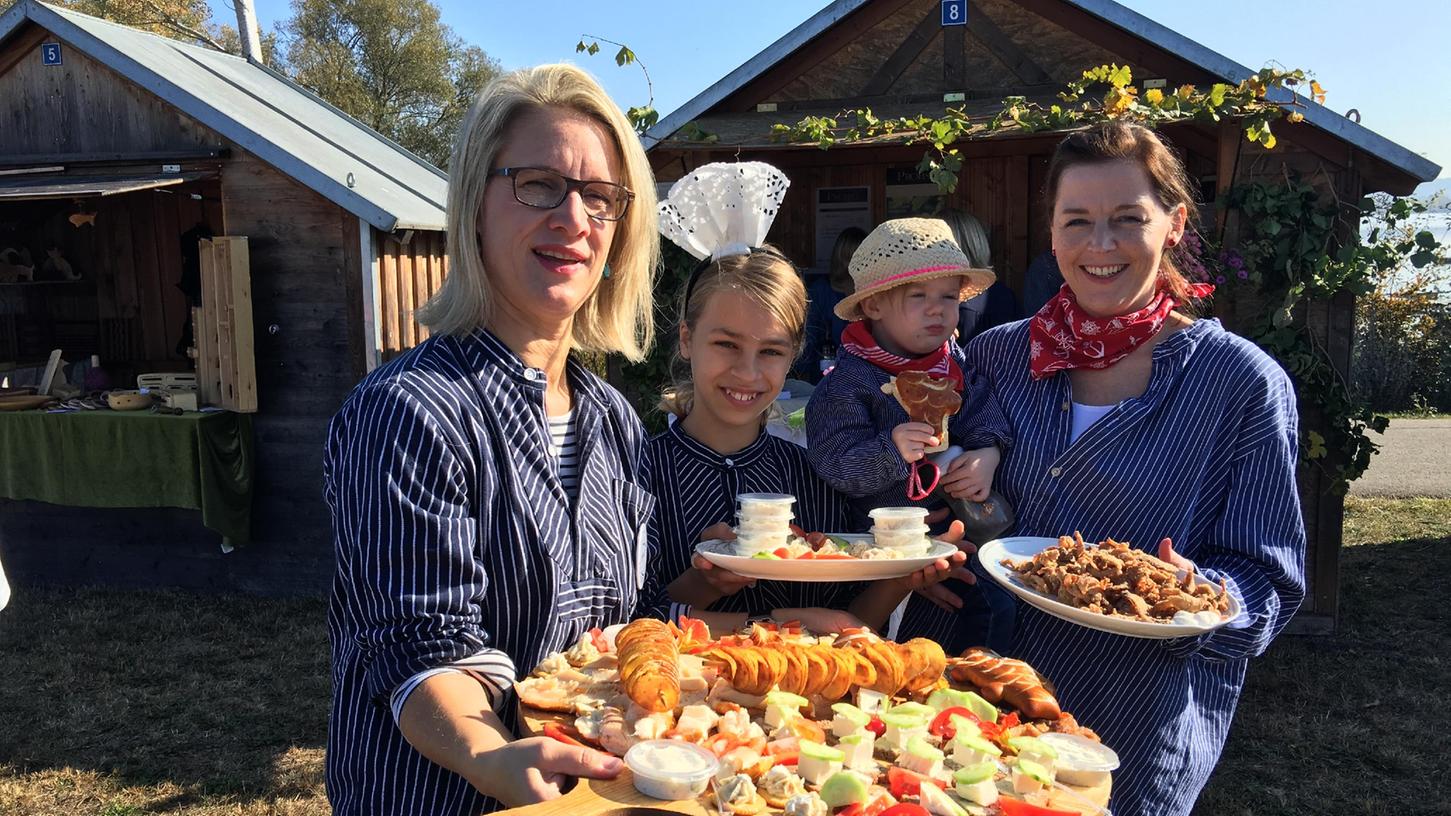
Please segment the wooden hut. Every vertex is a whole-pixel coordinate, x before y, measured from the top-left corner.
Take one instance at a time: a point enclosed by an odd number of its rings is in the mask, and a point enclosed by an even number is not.
[[[0,247],[12,263],[26,255],[55,280],[0,282],[0,363],[13,367],[44,360],[53,348],[73,362],[97,354],[115,386],[126,387],[141,373],[192,371],[185,335],[190,307],[221,296],[193,280],[201,236],[228,236],[233,290],[250,296],[250,316],[209,328],[231,354],[232,371],[254,370],[255,403],[241,426],[253,453],[247,461],[229,463],[250,473],[250,534],[228,553],[206,510],[169,509],[164,487],[126,485],[146,508],[107,507],[106,485],[88,486],[89,469],[105,468],[124,484],[127,470],[116,463],[161,458],[140,430],[123,429],[100,450],[76,450],[63,430],[46,451],[28,453],[21,473],[15,451],[0,450],[11,470],[1,475],[0,554],[13,581],[90,582],[280,592],[314,591],[326,586],[333,562],[328,519],[321,497],[321,461],[326,423],[359,378],[377,363],[427,335],[412,319],[412,309],[435,291],[444,274],[443,211],[448,179],[438,170],[264,65],[35,2],[21,0],[0,17]],[[195,480],[196,462],[176,461],[177,481]],[[64,274],[35,260],[64,257]],[[57,486],[50,493],[33,489],[41,481]]]
[[[773,141],[771,126],[866,106],[880,117],[941,115],[947,106],[963,108],[977,123],[992,118],[1008,95],[1055,103],[1056,93],[1091,67],[1112,63],[1131,66],[1135,80],[1160,80],[1171,90],[1183,84],[1237,83],[1254,72],[1110,0],[837,0],[659,122],[646,137],[652,164],[662,184],[710,161],[763,160],[783,168],[793,181],[770,238],[801,265],[824,267],[834,236],[848,223],[876,224],[889,217],[951,205],[974,214],[988,227],[994,262],[1001,279],[1021,294],[1026,268],[1049,245],[1048,228],[1039,200],[1049,157],[1061,134],[1006,131],[957,144],[963,158],[959,186],[944,199],[914,171],[925,150],[887,137],[829,149]],[[1403,195],[1440,172],[1436,165],[1347,118],[1310,103],[1303,124],[1276,123],[1281,143],[1272,153],[1247,144],[1238,125],[1173,124],[1161,128],[1183,153],[1208,202],[1235,184],[1282,177],[1286,169],[1298,170],[1346,203],[1378,190]],[[1301,490],[1310,538],[1308,561],[1310,596],[1296,626],[1321,632],[1334,624],[1343,502],[1316,468],[1303,471]],[[1315,334],[1342,373],[1348,370],[1355,303],[1347,296],[1306,315]],[[1222,315],[1232,329],[1258,304],[1231,304]]]

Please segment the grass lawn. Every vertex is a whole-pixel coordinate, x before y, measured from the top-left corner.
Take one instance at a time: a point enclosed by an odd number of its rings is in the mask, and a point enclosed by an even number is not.
[[[311,816],[329,813],[321,782],[329,684],[323,602],[80,590],[19,589],[0,619],[0,661],[7,690],[0,698],[0,814],[33,816],[262,816]],[[1451,500],[1349,499],[1340,629],[1333,638],[1281,639],[1267,656],[1253,663],[1224,759],[1195,811],[1199,815],[1378,814],[1451,813],[1451,789],[1444,758],[1451,722],[1443,697],[1451,685]]]

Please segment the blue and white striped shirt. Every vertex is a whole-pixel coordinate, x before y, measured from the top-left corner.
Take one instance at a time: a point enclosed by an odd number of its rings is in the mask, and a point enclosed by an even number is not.
[[[833,487],[851,499],[851,529],[866,530],[871,524],[868,513],[876,507],[917,505],[936,509],[944,504],[939,498],[910,503],[905,495],[909,468],[891,439],[892,429],[910,420],[898,400],[880,390],[893,375],[876,365],[843,349],[837,352],[836,366],[815,389],[806,407],[807,457],[814,471]],[[990,388],[978,373],[966,365],[962,349],[953,341],[949,350],[965,375],[961,409],[948,421],[949,443],[970,450],[996,445],[1005,448],[1012,443],[1011,430]]]
[[[1247,658],[1261,654],[1293,615],[1304,595],[1305,534],[1296,485],[1297,416],[1294,390],[1286,373],[1253,343],[1224,331],[1218,321],[1205,318],[1168,337],[1154,349],[1151,379],[1143,396],[1124,401],[1070,444],[1072,394],[1068,375],[1032,380],[1029,375],[1027,321],[1000,326],[975,339],[967,348],[968,363],[989,378],[1017,439],[998,470],[998,488],[1017,510],[1016,535],[1056,536],[1079,531],[1091,542],[1111,537],[1154,553],[1165,536],[1210,579],[1223,578],[1248,615],[1206,637],[1166,641],[1129,638],[1076,626],[1021,604],[1014,652],[1056,683],[1060,703],[1120,754],[1123,766],[1115,773],[1112,807],[1117,816],[1170,816],[1188,814],[1219,757],[1245,676]]]
[[[848,516],[845,499],[813,473],[800,446],[763,432],[746,449],[724,456],[691,437],[678,422],[646,443],[651,471],[647,487],[659,500],[649,527],[652,556],[650,592],[656,581],[665,586],[691,566],[691,556],[703,530],[717,523],[735,523],[736,495],[754,492],[788,493],[796,496],[796,522],[809,531],[844,532]],[[859,583],[817,583],[758,581],[756,585],[720,599],[708,608],[712,611],[765,613],[774,608],[819,607],[845,609],[862,588]],[[673,613],[688,613],[689,609],[674,608]]]
[[[480,330],[467,337],[436,336],[371,374],[357,386],[330,424],[325,455],[325,497],[331,509],[338,564],[329,613],[334,689],[327,756],[327,791],[336,814],[473,814],[498,808],[463,779],[430,762],[405,742],[386,704],[393,691],[426,669],[463,662],[479,678],[506,724],[515,721],[509,684],[551,652],[569,647],[585,630],[664,610],[641,596],[646,567],[645,528],[655,501],[643,485],[645,439],[639,420],[623,397],[573,360],[567,365],[580,446],[578,500],[569,498],[561,481],[544,410],[545,374],[529,367],[489,332]]]

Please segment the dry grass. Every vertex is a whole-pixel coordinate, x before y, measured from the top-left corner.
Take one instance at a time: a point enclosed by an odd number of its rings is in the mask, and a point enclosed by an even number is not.
[[[1340,622],[1335,636],[1315,639],[1288,638],[1278,641],[1267,656],[1251,663],[1248,680],[1225,753],[1195,812],[1197,816],[1240,813],[1249,816],[1451,814],[1451,785],[1444,770],[1451,723],[1444,697],[1451,680],[1451,500],[1349,498],[1341,571]]]
[[[298,816],[329,813],[320,778],[330,686],[323,602],[80,590],[18,590],[0,625],[0,648],[8,692],[0,700],[0,814],[127,816],[134,814],[186,814],[190,816]]]
[[[31,816],[318,816],[329,813],[321,782],[329,685],[323,602],[78,590],[21,590],[0,617],[0,661],[7,690],[0,698],[0,814]],[[1195,814],[1451,814],[1451,787],[1442,768],[1451,721],[1443,697],[1451,682],[1451,500],[1350,499],[1347,524],[1340,631],[1333,638],[1280,640],[1266,657],[1254,662],[1224,758]]]

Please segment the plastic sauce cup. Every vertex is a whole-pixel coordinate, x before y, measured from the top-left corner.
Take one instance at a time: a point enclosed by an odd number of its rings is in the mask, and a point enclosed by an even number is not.
[[[680,800],[693,798],[703,793],[719,767],[719,761],[712,753],[694,744],[671,740],[650,740],[635,744],[625,753],[624,762],[632,773],[636,789],[644,795],[661,800]]]
[[[885,531],[906,528],[915,528],[926,524],[925,520],[928,513],[927,508],[915,507],[884,507],[871,510],[868,515],[874,520],[875,529]]]

